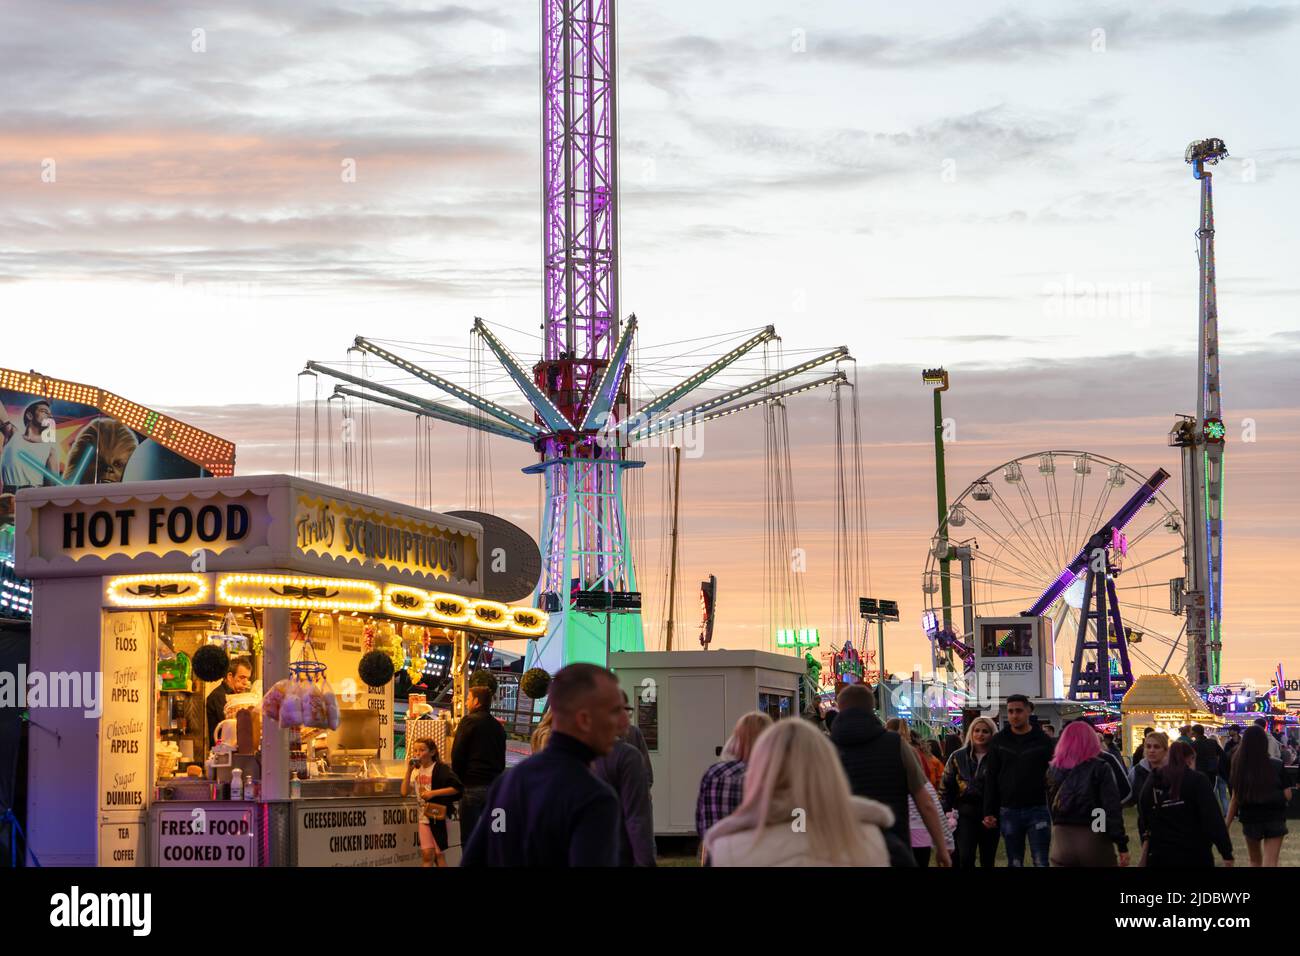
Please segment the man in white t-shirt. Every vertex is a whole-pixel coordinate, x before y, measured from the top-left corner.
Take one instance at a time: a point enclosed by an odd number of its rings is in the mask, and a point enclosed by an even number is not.
[[[5,493],[12,493],[22,488],[49,486],[56,483],[51,476],[62,477],[62,466],[58,443],[54,441],[54,422],[49,403],[39,399],[27,406],[23,413],[23,433],[9,438],[4,444],[3,453],[0,457],[0,483]]]

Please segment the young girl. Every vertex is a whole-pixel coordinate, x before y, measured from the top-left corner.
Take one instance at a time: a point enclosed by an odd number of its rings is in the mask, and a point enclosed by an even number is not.
[[[449,766],[441,762],[436,744],[431,738],[414,741],[411,749],[410,772],[402,781],[401,796],[406,797],[413,788],[420,805],[419,835],[423,867],[446,866],[443,854],[449,842],[446,818],[431,820],[426,814],[426,805],[435,804],[447,809],[465,791],[462,783]]]

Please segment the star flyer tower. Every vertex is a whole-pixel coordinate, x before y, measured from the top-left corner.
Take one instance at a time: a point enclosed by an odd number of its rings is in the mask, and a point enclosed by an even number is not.
[[[1200,219],[1197,232],[1199,268],[1198,322],[1199,353],[1196,419],[1182,415],[1170,435],[1170,445],[1181,448],[1184,508],[1187,525],[1187,577],[1181,598],[1182,609],[1186,612],[1188,645],[1187,678],[1201,692],[1220,682],[1222,603],[1222,544],[1223,464],[1226,429],[1222,418],[1211,174],[1205,167],[1229,156],[1224,142],[1216,137],[1192,142],[1185,151],[1185,161],[1192,166],[1194,178],[1200,182]]]
[[[313,361],[305,369],[340,379],[335,395],[354,398],[532,444],[541,461],[523,470],[544,479],[540,543],[544,567],[533,602],[550,613],[548,632],[529,648],[525,665],[553,672],[576,661],[606,663],[608,651],[641,651],[644,640],[623,495],[624,472],[644,464],[628,456],[630,446],[662,434],[782,400],[810,389],[851,384],[843,370],[776,390],[775,385],[824,365],[852,360],[848,348],[841,346],[679,410],[672,407],[755,348],[779,339],[770,325],[632,412],[628,383],[629,358],[637,328],[636,316],[619,321],[617,137],[614,0],[542,0],[542,117],[543,339],[541,360],[527,369],[480,318],[472,327],[532,408],[532,420],[439,376],[372,339],[356,337],[353,347],[457,399],[471,409],[434,402],[407,391]]]
[[[529,658],[549,671],[575,660],[604,661],[608,634],[609,650],[644,650],[640,613],[621,614],[607,621],[573,609],[572,591],[635,592],[636,582],[630,554],[622,487],[625,469],[635,465],[615,443],[598,440],[591,432],[626,417],[628,401],[625,373],[636,317],[619,327],[619,286],[615,14],[613,0],[543,0],[542,32],[544,344],[542,360],[534,368],[534,382],[554,414],[538,413],[551,432],[538,443],[544,460],[529,471],[541,472],[545,480],[541,538],[544,560],[538,599],[551,602],[550,627]]]

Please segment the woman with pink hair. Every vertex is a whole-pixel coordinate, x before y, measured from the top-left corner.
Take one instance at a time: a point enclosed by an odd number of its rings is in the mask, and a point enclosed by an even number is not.
[[[1109,767],[1101,758],[1102,747],[1099,735],[1093,727],[1081,720],[1076,720],[1065,728],[1058,741],[1047,772],[1047,789],[1053,828],[1050,859],[1053,866],[1096,867],[1112,867],[1116,865],[1116,848],[1119,866],[1129,866],[1128,843],[1117,784]]]

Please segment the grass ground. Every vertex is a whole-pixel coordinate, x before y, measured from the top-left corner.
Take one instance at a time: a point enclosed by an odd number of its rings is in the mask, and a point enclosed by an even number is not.
[[[660,866],[698,866],[697,841],[693,838],[660,838],[658,842],[659,852],[658,862]],[[1300,867],[1300,821],[1289,821],[1290,834],[1283,841],[1279,865],[1285,867]],[[1245,841],[1239,824],[1234,824],[1230,829],[1234,850],[1234,866],[1249,867],[1249,858]],[[1128,808],[1125,813],[1125,826],[1133,844],[1131,865],[1136,866],[1141,855],[1136,844],[1137,820],[1136,808]],[[999,845],[997,866],[1006,866],[1006,859],[1004,849]]]

